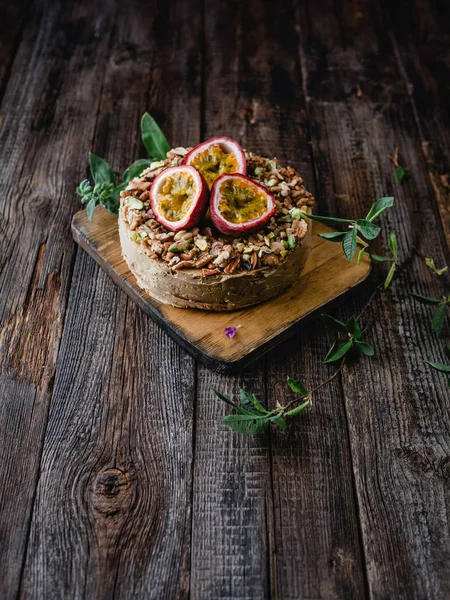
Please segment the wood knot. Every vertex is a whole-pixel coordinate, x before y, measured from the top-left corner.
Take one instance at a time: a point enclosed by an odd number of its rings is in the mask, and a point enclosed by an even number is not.
[[[93,493],[92,502],[93,508],[104,516],[109,517],[127,511],[131,503],[133,494],[133,488],[131,478],[128,473],[116,468],[111,468],[98,473],[95,478],[93,484]]]

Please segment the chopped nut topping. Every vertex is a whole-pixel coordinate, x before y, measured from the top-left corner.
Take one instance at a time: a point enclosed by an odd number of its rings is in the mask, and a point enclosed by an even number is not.
[[[310,224],[301,218],[301,212],[309,209],[314,204],[314,198],[305,188],[301,176],[291,167],[282,167],[276,159],[268,159],[246,151],[247,175],[266,187],[275,195],[276,213],[261,230],[253,234],[231,239],[215,230],[207,219],[194,228],[173,233],[157,222],[152,212],[149,197],[149,190],[155,177],[166,167],[181,164],[189,148],[180,148],[169,150],[166,160],[153,162],[140,176],[131,181],[126,190],[121,192],[120,217],[129,228],[133,240],[145,254],[156,260],[164,262],[175,271],[187,268],[202,269],[202,276],[207,277],[221,273],[229,274],[273,266],[282,262],[301,244]]]

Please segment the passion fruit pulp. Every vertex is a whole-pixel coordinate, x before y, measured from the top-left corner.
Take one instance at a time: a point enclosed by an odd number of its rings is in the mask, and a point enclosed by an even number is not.
[[[216,179],[211,190],[210,206],[211,218],[216,228],[226,235],[232,235],[252,232],[264,226],[270,219],[275,211],[275,198],[263,186],[258,184],[251,179],[241,174],[225,174]]]
[[[185,157],[184,164],[190,165],[196,168],[203,176],[210,188],[218,177],[226,173],[231,174],[237,173],[246,174],[246,164],[245,155],[238,143],[231,139],[226,137],[214,137],[192,149]]]
[[[154,179],[150,192],[152,210],[156,220],[170,230],[177,231],[190,228],[197,224],[206,212],[208,203],[208,186],[201,174],[195,168],[188,166],[176,166],[164,170]]]

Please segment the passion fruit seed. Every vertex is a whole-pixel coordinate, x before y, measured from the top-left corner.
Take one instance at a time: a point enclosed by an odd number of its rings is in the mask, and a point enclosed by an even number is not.
[[[245,181],[225,180],[222,184],[220,188],[221,199],[219,200],[218,207],[220,213],[226,220],[232,223],[238,224],[247,222],[262,216],[267,210],[267,199],[265,194],[249,184]]]
[[[197,169],[203,176],[210,187],[218,176],[227,173],[231,174],[237,172],[238,168],[238,162],[235,155],[232,153],[225,152],[218,144],[215,144],[198,153],[191,162],[191,165]]]
[[[179,221],[188,211],[191,207],[196,192],[196,188],[194,180],[190,174],[184,173],[178,173],[167,177],[162,186],[157,198],[158,202],[159,210],[168,221]]]

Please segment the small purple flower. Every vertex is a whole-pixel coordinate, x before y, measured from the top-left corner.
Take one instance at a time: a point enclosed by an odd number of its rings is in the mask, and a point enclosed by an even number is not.
[[[241,325],[239,325],[235,327],[226,327],[224,330],[226,337],[230,338],[230,339],[234,337],[236,333],[237,329],[241,327]]]

